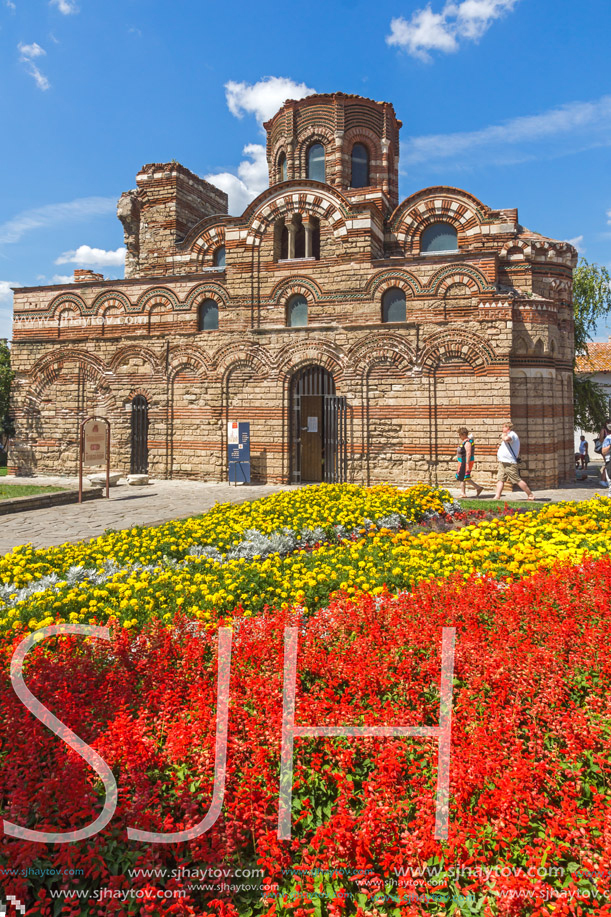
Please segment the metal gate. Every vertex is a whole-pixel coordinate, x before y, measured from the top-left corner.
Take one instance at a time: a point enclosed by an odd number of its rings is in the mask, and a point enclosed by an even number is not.
[[[322,367],[313,365],[303,368],[293,378],[291,386],[291,479],[295,482],[308,481],[345,482],[347,475],[347,409],[346,398],[335,394],[335,385],[332,375]]]
[[[347,402],[345,396],[324,395],[324,421],[325,451],[324,480],[333,483],[342,483],[346,482],[347,457],[347,438],[346,434],[347,428],[346,418],[347,414]]]
[[[131,402],[131,451],[130,474],[148,474],[148,403],[146,397],[142,395],[136,395]]]

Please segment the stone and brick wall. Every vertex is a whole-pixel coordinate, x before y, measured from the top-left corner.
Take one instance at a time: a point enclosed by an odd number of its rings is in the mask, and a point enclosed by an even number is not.
[[[137,191],[125,193],[118,204],[129,254],[125,281],[105,281],[91,272],[80,271],[77,285],[25,288],[16,291],[12,359],[17,374],[14,399],[17,433],[8,461],[18,472],[76,472],[78,424],[87,414],[99,413],[111,419],[113,468],[129,471],[131,399],[141,393],[149,403],[149,469],[154,476],[223,480],[226,475],[226,421],[251,420],[252,477],[264,481],[294,480],[295,458],[291,435],[291,379],[304,365],[322,366],[333,375],[336,393],[347,397],[349,480],[448,483],[453,475],[458,425],[467,425],[477,440],[477,480],[494,473],[500,426],[510,416],[522,440],[528,480],[537,488],[572,479],[574,471],[572,429],[572,270],[577,256],[573,248],[523,229],[515,209],[492,210],[466,192],[442,186],[423,190],[394,206],[399,126],[390,105],[337,94],[287,103],[268,125],[268,152],[273,184],[238,217],[228,216],[225,195],[176,163],[145,166],[137,178]],[[278,149],[318,126],[336,140],[334,182],[324,185],[298,176],[279,183],[273,173]],[[370,131],[387,155],[376,188],[348,189],[343,136]],[[320,229],[320,257],[280,259],[277,228],[295,215]],[[458,231],[458,251],[423,253],[420,246],[425,227],[442,220]],[[406,322],[383,323],[381,298],[390,287],[399,287],[406,296]],[[308,302],[308,327],[287,327],[287,303],[296,292]],[[218,305],[218,330],[198,331],[198,307],[208,299]],[[225,268],[214,267],[214,253],[222,244],[226,250]]]

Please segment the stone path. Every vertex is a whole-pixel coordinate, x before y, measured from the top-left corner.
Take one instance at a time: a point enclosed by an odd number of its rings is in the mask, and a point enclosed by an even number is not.
[[[155,525],[172,519],[201,514],[218,502],[240,502],[257,499],[281,490],[288,489],[289,485],[241,485],[236,487],[226,484],[180,481],[159,481],[143,487],[120,485],[110,489],[110,499],[103,498],[79,504],[23,512],[4,517],[0,520],[0,556],[20,544],[30,543],[37,547],[44,547],[89,539],[102,534],[108,529],[121,529],[139,525]],[[1,483],[54,484],[78,488],[78,478],[42,477],[32,478],[4,477]]]
[[[37,548],[89,539],[102,534],[106,529],[122,529],[137,525],[152,525],[205,512],[218,502],[240,502],[257,499],[281,490],[290,489],[291,485],[258,485],[233,487],[227,484],[179,481],[158,481],[144,487],[133,487],[123,484],[111,489],[109,501],[103,498],[85,503],[24,512],[4,517],[0,520],[0,556],[20,544],[31,543]],[[598,494],[605,496],[608,490],[598,487],[598,467],[591,463],[587,480],[560,489],[534,492],[537,499],[557,502],[568,500],[587,500]],[[2,483],[78,486],[77,478],[53,477],[20,478],[4,477]],[[525,495],[520,491],[504,496],[508,501],[523,500]],[[484,491],[487,496],[494,496],[494,485]],[[453,496],[459,495],[458,488],[448,487]],[[481,498],[483,508],[487,499]]]

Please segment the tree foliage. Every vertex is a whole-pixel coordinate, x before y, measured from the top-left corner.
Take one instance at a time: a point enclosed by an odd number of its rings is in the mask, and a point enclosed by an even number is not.
[[[10,394],[11,386],[15,373],[11,370],[10,359],[10,351],[6,342],[0,339],[0,443],[5,449],[9,439],[14,433],[14,425],[10,413]]]
[[[574,327],[575,345],[575,364],[579,357],[587,356],[587,347],[595,331],[597,323],[611,314],[611,276],[606,268],[596,264],[589,264],[586,259],[581,259],[574,273],[573,288]],[[607,397],[602,388],[593,381],[591,377],[576,374],[574,366],[574,414],[575,426],[591,432],[598,432],[608,418],[608,406]]]

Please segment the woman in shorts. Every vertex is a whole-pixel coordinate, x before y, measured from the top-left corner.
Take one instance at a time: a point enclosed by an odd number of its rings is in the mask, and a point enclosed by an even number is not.
[[[484,488],[472,480],[471,474],[474,463],[474,439],[469,433],[467,427],[459,427],[458,434],[460,444],[457,449],[457,470],[455,476],[461,487],[461,496],[466,498],[466,487],[467,483],[475,488],[478,498]]]

